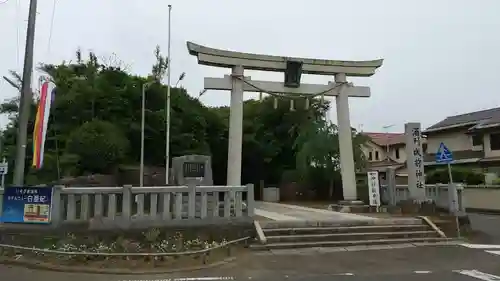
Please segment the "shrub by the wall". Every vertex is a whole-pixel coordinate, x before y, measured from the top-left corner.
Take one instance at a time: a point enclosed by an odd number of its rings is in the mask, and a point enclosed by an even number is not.
[[[484,175],[480,173],[475,172],[469,169],[452,167],[452,172],[453,182],[466,184],[471,185],[479,185],[484,184]],[[449,183],[449,174],[447,168],[441,168],[428,172],[426,175],[426,183],[431,184],[436,184],[440,183],[445,184]]]

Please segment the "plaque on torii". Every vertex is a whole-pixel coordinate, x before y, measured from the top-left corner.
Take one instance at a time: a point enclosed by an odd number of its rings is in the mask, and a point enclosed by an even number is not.
[[[229,130],[227,184],[233,186],[241,186],[241,169],[243,106],[243,92],[263,92],[271,94],[279,94],[307,96],[315,97],[319,95],[336,97],[336,105],[338,122],[340,161],[344,200],[357,200],[354,162],[348,98],[352,97],[370,97],[370,87],[354,86],[346,80],[346,76],[365,77],[371,77],[383,63],[383,59],[366,61],[346,61],[302,58],[276,56],[236,52],[210,48],[187,41],[187,47],[190,54],[197,57],[199,64],[232,69],[232,73],[221,78],[204,78],[204,90],[227,90],[231,92]],[[279,82],[252,80],[244,75],[244,69],[251,70],[281,72],[285,73],[283,82]],[[334,77],[336,81],[325,84],[301,84],[300,79],[302,74],[329,75]]]

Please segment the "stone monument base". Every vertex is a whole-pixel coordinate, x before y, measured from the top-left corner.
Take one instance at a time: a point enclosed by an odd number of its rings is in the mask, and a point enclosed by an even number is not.
[[[359,200],[342,200],[337,202],[337,204],[330,204],[328,207],[329,210],[338,212],[349,213],[365,213],[370,212],[370,206],[365,204],[363,201]]]

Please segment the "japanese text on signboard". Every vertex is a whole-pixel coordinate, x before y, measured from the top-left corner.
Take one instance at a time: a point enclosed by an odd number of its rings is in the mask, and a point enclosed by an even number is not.
[[[195,162],[187,162],[183,164],[183,171],[184,177],[195,178],[200,178],[205,176],[205,163]]]
[[[423,177],[423,160],[422,145],[422,141],[421,132],[419,128],[413,128],[412,130],[412,134],[414,146],[414,150],[413,151],[415,168],[416,187],[419,188],[424,188]]]
[[[51,213],[51,207],[53,188],[45,186],[43,187],[8,186],[4,188],[2,204],[2,212],[1,221],[5,223],[43,223],[45,224],[50,223]]]
[[[372,172],[368,172],[367,174],[368,178],[368,183],[370,202],[370,206],[380,206],[381,202],[380,201],[380,192],[379,187],[380,189],[378,174],[377,170]]]
[[[11,195],[7,196],[8,201],[9,200],[20,201],[24,201],[30,203],[46,203],[48,200],[47,196],[43,195],[39,195],[37,189],[32,189],[24,188],[22,189],[16,189],[15,193],[17,194],[15,195]]]

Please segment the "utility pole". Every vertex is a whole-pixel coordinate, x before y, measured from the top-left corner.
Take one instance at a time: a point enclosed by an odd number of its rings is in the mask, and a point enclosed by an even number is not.
[[[18,118],[19,123],[18,127],[16,149],[16,156],[14,172],[14,179],[13,184],[19,186],[24,185],[24,176],[26,156],[27,136],[27,132],[33,93],[31,89],[31,85],[33,65],[33,58],[37,7],[37,0],[30,0],[29,14],[28,19],[26,41],[23,72],[22,83],[20,94],[20,102]]]
[[[171,116],[171,84],[171,15],[172,5],[168,5],[168,38],[167,61],[168,61],[167,68],[167,86],[166,109],[166,137],[165,135],[166,141],[165,164],[166,168],[165,175],[165,185],[169,185],[169,180],[170,174],[169,176],[170,168],[169,162],[170,154],[170,130],[171,126],[170,122]]]
[[[389,136],[386,140],[386,159],[389,159],[390,147],[389,142],[390,138]],[[390,124],[392,125],[386,125],[382,127],[387,135],[386,135],[387,137],[389,133],[389,129],[396,125],[394,124]]]

